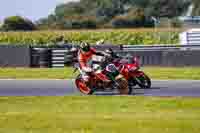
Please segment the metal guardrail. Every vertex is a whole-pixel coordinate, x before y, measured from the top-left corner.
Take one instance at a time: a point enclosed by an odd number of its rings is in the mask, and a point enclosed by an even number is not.
[[[130,54],[134,56],[140,56],[141,62],[145,65],[153,65],[174,66],[178,65],[187,66],[200,66],[200,60],[199,62],[200,52],[200,44],[196,45],[173,45],[175,44],[167,45],[162,44],[150,46],[138,45],[121,45],[121,47],[118,45],[111,45],[107,46],[103,44],[104,45],[98,46],[99,50],[104,50],[110,48],[112,48],[115,52],[119,52],[119,54],[125,55]],[[11,46],[0,46],[0,66],[15,67],[19,66],[28,67],[64,67],[65,64],[68,65],[75,60],[76,60],[76,54],[77,52],[70,51],[73,47],[66,45],[65,47],[61,46],[57,48],[38,48]]]
[[[160,44],[158,45],[149,46],[139,45],[123,45],[122,48],[123,51],[128,51],[126,52],[131,51],[157,51],[172,50],[200,50],[200,44],[196,45],[172,45],[174,44],[170,45],[165,45]]]
[[[174,44],[168,45],[160,44],[158,45],[149,46],[139,45],[123,45],[119,46],[113,45],[103,45],[96,47],[99,50],[104,50],[110,48],[111,48],[117,53],[121,55],[126,57],[128,55],[134,56],[138,56],[140,59],[142,65],[161,66],[200,66],[200,62],[197,61],[200,56],[200,45],[172,45]],[[39,63],[39,67],[43,66],[44,65],[40,63],[41,61],[40,60],[51,63],[50,67],[62,68],[67,65],[71,66],[73,63],[77,58],[77,51],[72,50],[74,47],[69,48],[65,47],[61,47],[57,48],[50,48],[51,50],[51,57],[44,56],[45,52],[45,51],[40,52],[36,52],[37,56],[39,56],[39,57],[36,62],[36,65],[38,61]],[[49,59],[43,59],[43,57],[47,58]]]

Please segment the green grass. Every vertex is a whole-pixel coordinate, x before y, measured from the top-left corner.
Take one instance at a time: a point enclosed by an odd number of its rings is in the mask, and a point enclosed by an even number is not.
[[[0,68],[0,78],[3,79],[11,78],[14,79],[58,79],[66,79],[75,78],[78,73],[78,72],[74,74],[73,71],[75,69],[68,67],[66,68],[31,68]],[[190,67],[180,68],[160,67],[145,67],[141,69],[146,73],[153,79],[183,79],[200,80],[200,67],[193,67],[195,68]]]
[[[196,80],[200,80],[200,67],[184,67],[182,68],[178,67],[180,68],[164,67],[146,67],[141,70],[143,70],[153,79],[187,79]]]
[[[200,127],[199,125],[200,121],[200,98],[185,98],[179,97],[175,98],[169,97],[162,98],[156,97],[148,97],[114,96],[89,96],[91,97],[83,96],[69,96],[67,97],[64,96],[60,97],[0,97],[0,132],[3,133],[134,133],[132,132],[141,133],[200,133]]]
[[[73,71],[74,69],[72,67],[69,67],[65,68],[0,68],[0,78],[3,79],[9,78],[16,79],[37,79],[60,79],[73,78],[78,74],[74,74]]]

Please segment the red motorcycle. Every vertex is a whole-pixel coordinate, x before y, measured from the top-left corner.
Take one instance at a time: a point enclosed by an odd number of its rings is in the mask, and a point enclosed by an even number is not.
[[[84,80],[84,78],[82,72],[82,71],[79,66],[76,66],[76,70],[78,69],[80,73],[75,80],[75,83],[80,92],[87,95],[90,95],[97,91],[110,91],[116,89],[118,90],[120,94],[127,94],[130,92],[128,87],[128,83],[127,81],[122,74],[120,74],[114,64],[108,64],[105,69],[101,70],[87,72],[87,75],[89,75],[89,77],[88,81]]]
[[[151,80],[144,72],[139,70],[140,68],[139,61],[137,57],[132,57],[132,61],[129,60],[131,59],[117,59],[115,60],[114,58],[113,62],[118,68],[118,69],[120,72],[126,79],[128,81],[129,91],[133,91],[131,90],[137,85],[141,88],[145,89],[147,88],[151,88]]]

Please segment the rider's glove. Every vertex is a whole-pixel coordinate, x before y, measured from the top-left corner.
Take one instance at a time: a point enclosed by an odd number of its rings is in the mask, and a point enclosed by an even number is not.
[[[83,71],[88,72],[88,73],[93,71],[92,68],[88,67],[83,67],[82,69]]]
[[[111,55],[107,53],[104,53],[104,56],[107,57],[111,57]]]

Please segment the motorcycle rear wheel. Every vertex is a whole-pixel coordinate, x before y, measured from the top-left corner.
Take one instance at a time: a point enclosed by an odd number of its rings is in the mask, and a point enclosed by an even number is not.
[[[126,95],[130,94],[130,93],[127,80],[123,78],[119,79],[116,81],[119,85],[118,88],[120,94],[122,95]]]

